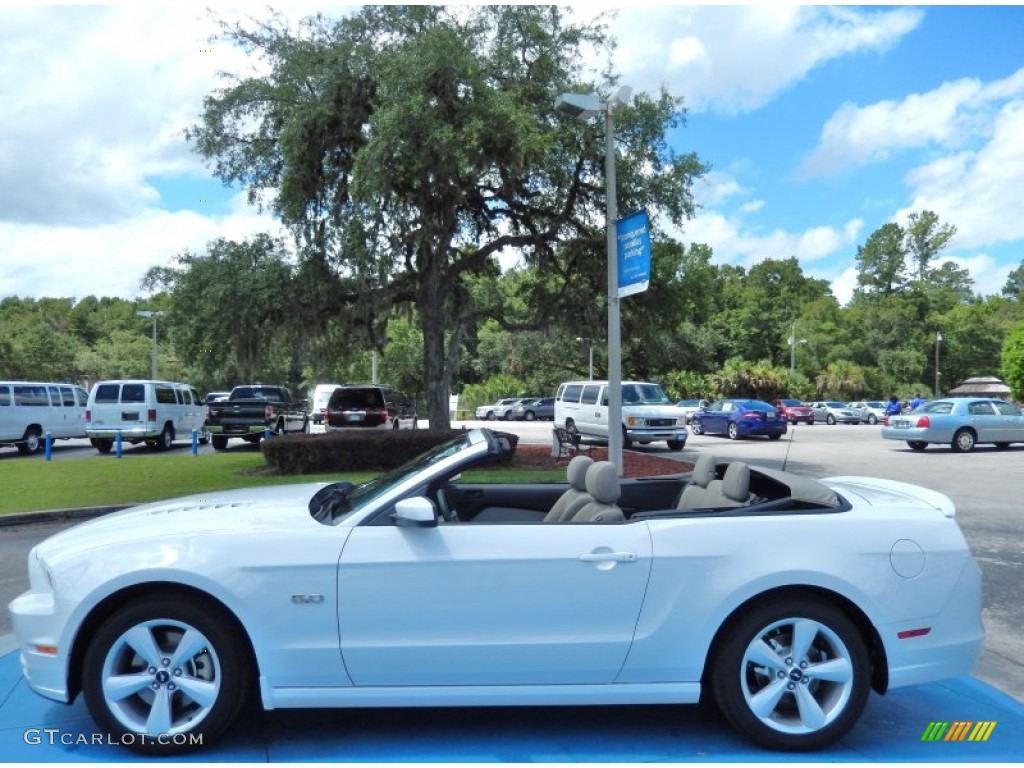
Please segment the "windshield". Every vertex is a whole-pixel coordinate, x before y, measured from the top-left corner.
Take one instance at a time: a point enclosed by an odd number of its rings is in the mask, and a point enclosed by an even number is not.
[[[673,401],[668,397],[660,386],[655,384],[625,384],[622,389],[622,403],[631,405],[640,404],[673,404]]]
[[[407,478],[485,439],[477,433],[467,432],[465,437],[459,437],[442,444],[420,455],[403,465],[388,471],[371,480],[355,486],[346,481],[336,482],[318,491],[310,501],[309,510],[314,519],[327,524],[333,524],[389,490]]]
[[[803,405],[801,401],[793,399],[784,399],[779,401],[782,404],[788,407],[795,407]]]

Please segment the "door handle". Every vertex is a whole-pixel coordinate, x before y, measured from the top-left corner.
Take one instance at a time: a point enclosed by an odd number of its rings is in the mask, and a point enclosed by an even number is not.
[[[637,553],[629,552],[605,552],[603,553],[589,553],[580,555],[579,560],[585,562],[632,562],[637,560]]]

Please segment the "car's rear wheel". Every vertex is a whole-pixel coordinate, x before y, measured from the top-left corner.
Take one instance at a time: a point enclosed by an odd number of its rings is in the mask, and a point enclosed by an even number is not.
[[[84,656],[82,687],[88,709],[102,731],[111,734],[118,743],[145,754],[177,754],[209,743],[235,720],[251,693],[253,677],[244,640],[228,616],[211,604],[172,597],[145,599],[123,606],[99,627]]]
[[[769,435],[769,440],[777,440],[781,438],[783,436],[780,434],[773,434]]]
[[[534,412],[530,410],[526,410],[522,418],[527,421],[533,421],[536,417]]]
[[[791,597],[755,605],[727,628],[713,656],[710,683],[714,698],[726,718],[737,730],[766,748],[786,750],[812,750],[834,743],[853,727],[865,707],[870,687],[870,659],[866,643],[854,623],[839,609],[820,599]]]
[[[110,452],[113,446],[113,440],[104,438],[94,438],[89,441],[100,453],[106,454]]]
[[[1005,442],[1000,442],[995,444],[996,448],[1000,450],[1004,450],[1009,448],[1010,444],[1011,443]]]
[[[907,441],[907,445],[912,449],[916,451],[922,451],[926,449],[928,444],[923,441]]]
[[[730,422],[727,428],[728,439],[735,440],[739,438],[739,430],[737,424],[734,422]]]
[[[227,448],[228,438],[221,435],[212,435],[211,438],[212,447],[216,450],[223,450]]]
[[[955,452],[969,452],[974,449],[976,442],[976,434],[971,430],[966,428],[962,428],[954,434],[951,446]]]
[[[175,437],[173,428],[170,424],[166,424],[161,433],[156,446],[159,450],[167,450],[172,447]]]

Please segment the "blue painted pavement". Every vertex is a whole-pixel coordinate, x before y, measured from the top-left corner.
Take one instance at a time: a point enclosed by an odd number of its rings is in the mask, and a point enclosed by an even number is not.
[[[528,762],[844,762],[1018,762],[1024,759],[1024,704],[973,677],[896,690],[884,696],[872,695],[863,718],[849,736],[830,749],[807,754],[776,753],[758,749],[736,734],[719,715],[699,706],[614,706],[610,707],[290,710],[250,714],[220,741],[174,760],[200,762]],[[17,652],[0,656],[0,760],[15,762],[138,762],[140,755],[103,741],[80,698],[71,706],[56,704],[34,694],[22,680]],[[921,741],[932,721],[996,722],[987,741]]]

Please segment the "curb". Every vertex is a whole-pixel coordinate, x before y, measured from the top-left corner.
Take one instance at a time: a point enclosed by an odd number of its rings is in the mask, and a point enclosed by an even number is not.
[[[0,528],[4,527],[35,524],[63,520],[87,520],[130,507],[137,504],[124,504],[120,505],[80,508],[62,509],[33,512],[15,513],[0,515]]]

